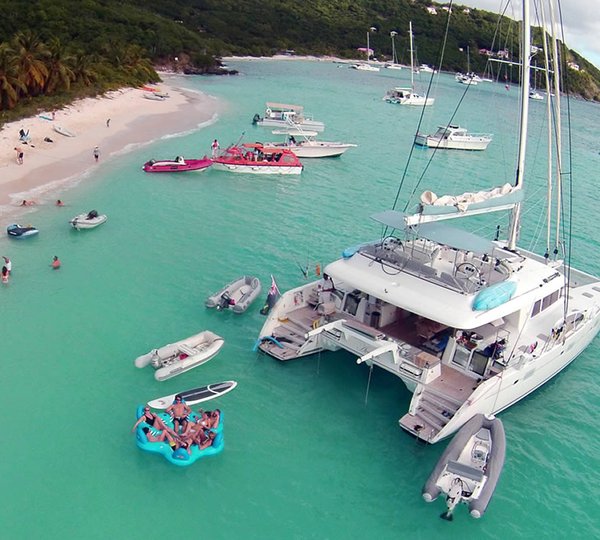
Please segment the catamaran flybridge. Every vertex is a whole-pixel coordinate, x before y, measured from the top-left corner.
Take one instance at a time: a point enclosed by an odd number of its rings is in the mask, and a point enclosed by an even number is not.
[[[372,216],[384,229],[379,239],[344,250],[341,258],[325,266],[322,278],[284,293],[271,310],[258,338],[259,350],[285,362],[323,351],[345,350],[356,356],[358,363],[379,367],[399,377],[413,394],[408,411],[399,420],[401,428],[432,444],[451,434],[478,413],[493,415],[522,399],[569,365],[593,340],[600,328],[600,280],[560,260],[561,242],[548,236],[548,251],[544,256],[516,247],[523,190],[527,128],[529,81],[529,4],[524,2],[521,114],[516,184],[458,196],[438,196],[425,191],[412,214],[389,210]],[[447,224],[450,219],[459,224],[463,218],[500,211],[511,211],[508,239],[482,237]],[[561,168],[548,176],[556,191],[560,191]],[[558,238],[560,215],[554,218]]]

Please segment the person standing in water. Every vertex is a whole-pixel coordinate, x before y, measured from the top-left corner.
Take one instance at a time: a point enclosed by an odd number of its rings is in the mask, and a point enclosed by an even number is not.
[[[8,283],[9,279],[9,274],[8,270],[6,266],[3,266],[1,272],[1,279],[2,283]]]
[[[61,263],[58,257],[55,255],[51,264],[52,268],[54,269],[58,269],[61,267]]]
[[[213,143],[211,144],[212,156],[214,159],[217,155],[218,151],[220,147],[219,143],[217,139],[214,139]]]
[[[99,158],[100,152],[99,148],[100,147],[96,146],[93,151],[93,155],[95,159],[95,160],[97,163]]]

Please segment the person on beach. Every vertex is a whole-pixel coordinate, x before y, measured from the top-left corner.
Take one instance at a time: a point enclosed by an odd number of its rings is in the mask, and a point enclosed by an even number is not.
[[[55,255],[51,264],[51,267],[54,269],[58,269],[61,267],[61,263],[58,257]]]
[[[25,199],[21,202],[20,206],[31,206],[35,205],[35,201],[31,200],[25,200]]]
[[[64,204],[61,199],[57,199],[56,203],[54,204],[57,206],[64,206]]]
[[[214,139],[213,143],[211,145],[212,152],[212,156],[214,159],[217,155],[218,151],[220,147],[219,143],[217,139]]]
[[[106,126],[107,128],[110,127],[110,123],[111,119],[109,117],[106,121]]]
[[[55,113],[56,115],[55,111],[52,111],[51,116],[53,122],[55,119]]]
[[[12,270],[12,264],[11,260],[7,257],[6,256],[2,256],[2,259],[3,257],[5,264],[3,265],[7,268],[8,274],[11,274]]]
[[[22,165],[24,160],[24,152],[20,149],[16,147],[14,149],[16,152],[16,160],[17,164]]]
[[[9,279],[9,274],[8,270],[6,266],[3,266],[1,272],[1,279],[2,283],[8,283]]]
[[[165,411],[173,417],[174,429],[177,434],[181,430],[185,431],[188,423],[188,415],[192,412],[190,408],[182,399],[180,395],[176,395],[175,402],[170,406]]]
[[[93,151],[93,155],[95,159],[95,160],[97,163],[99,158],[100,152],[99,148],[100,147],[96,146]]]

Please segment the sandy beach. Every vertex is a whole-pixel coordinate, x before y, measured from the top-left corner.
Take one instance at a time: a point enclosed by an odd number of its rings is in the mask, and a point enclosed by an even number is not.
[[[129,145],[139,145],[168,134],[188,131],[215,119],[220,105],[215,98],[199,93],[184,90],[171,83],[169,76],[163,74],[164,81],[153,87],[170,96],[162,102],[143,98],[149,92],[143,89],[127,88],[108,93],[101,97],[79,100],[67,107],[54,111],[54,121],[50,110],[39,115],[6,124],[0,132],[0,215],[4,220],[25,210],[19,205],[23,199],[33,200],[36,204],[53,204],[58,199],[68,198],[62,191],[61,180],[77,177],[108,160]],[[64,128],[75,134],[73,138],[55,132],[55,126]],[[31,138],[26,144],[19,140],[20,130],[28,131]],[[23,152],[23,164],[18,164],[16,149]],[[94,147],[99,148],[100,156],[97,164],[94,158]]]

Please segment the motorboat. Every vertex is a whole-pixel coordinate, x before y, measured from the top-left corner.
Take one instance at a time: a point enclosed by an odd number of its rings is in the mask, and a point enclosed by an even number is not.
[[[270,127],[274,128],[289,127],[290,124],[299,125],[304,129],[320,132],[324,131],[325,127],[324,123],[313,119],[304,113],[304,107],[299,105],[287,104],[272,102],[267,102],[265,112],[262,118],[258,113],[254,115],[252,123],[260,127]]]
[[[172,160],[157,160],[151,159],[144,164],[142,168],[145,172],[157,173],[164,172],[203,171],[212,165],[212,160],[206,157],[195,159],[186,159],[182,156],[178,156]]]
[[[419,70],[415,70],[414,63],[413,40],[412,22],[409,22],[410,51],[411,65],[411,88],[401,87],[396,87],[388,91],[383,98],[386,102],[394,104],[414,106],[430,106],[434,104],[434,99],[427,96],[423,96],[415,91],[414,74]]]
[[[298,158],[312,158],[335,157],[340,156],[350,148],[356,147],[356,144],[327,141],[320,141],[316,139],[318,133],[291,128],[286,130],[273,130],[272,134],[285,136],[285,142],[273,142],[265,143],[266,146],[277,148],[285,148],[291,150]]]
[[[9,237],[14,238],[25,238],[33,236],[38,234],[39,230],[31,225],[23,226],[16,224],[12,224],[7,227],[7,233]]]
[[[437,71],[428,65],[426,64],[422,64],[417,68],[419,72],[426,73],[437,73]]]
[[[416,193],[412,182],[401,180],[411,193],[397,192],[390,207],[370,216],[375,223],[374,240],[348,245],[337,259],[324,266],[322,277],[282,292],[258,334],[258,350],[283,362],[329,351],[348,351],[357,357],[357,364],[381,368],[401,379],[411,396],[408,408],[400,414],[399,426],[420,440],[434,444],[450,436],[477,414],[492,416],[520,402],[574,362],[596,337],[600,328],[600,278],[577,267],[571,257],[570,212],[580,211],[576,204],[566,209],[554,200],[570,177],[561,167],[564,143],[561,138],[559,73],[553,76],[553,98],[548,111],[551,140],[548,145],[546,189],[541,197],[528,198],[528,215],[534,210],[547,217],[542,252],[519,246],[519,236],[529,239],[525,227],[536,220],[522,221],[526,179],[527,143],[549,135],[528,129],[531,58],[530,2],[522,2],[519,121],[514,131],[515,151],[512,171],[498,172],[493,177],[511,177],[511,183],[475,187],[459,165],[456,171],[445,170],[445,177],[457,176],[456,188],[439,195],[429,190]],[[425,172],[416,174],[414,185],[427,183]],[[546,386],[545,398],[557,388]],[[477,215],[477,233],[471,228]]]
[[[72,227],[77,230],[86,229],[91,229],[99,226],[107,221],[107,216],[104,214],[100,214],[95,210],[88,211],[90,212],[80,214],[71,219],[69,222]]]
[[[208,296],[205,302],[206,308],[215,308],[218,310],[229,310],[239,314],[245,312],[259,295],[261,291],[261,284],[259,279],[253,276],[245,275],[232,281],[216,292]]]
[[[442,492],[446,497],[447,511],[440,515],[443,519],[451,520],[456,506],[460,503],[467,504],[471,517],[478,518],[482,517],[486,510],[497,485],[505,460],[506,447],[504,427],[498,418],[487,419],[482,413],[473,417],[458,431],[441,456],[421,491],[425,502],[433,502]]]
[[[246,143],[246,144],[230,146],[212,160],[214,169],[230,172],[252,174],[270,174],[280,175],[301,174],[304,167],[294,152],[287,148],[268,146],[258,143]]]
[[[142,355],[135,359],[134,363],[136,367],[141,368],[151,365],[156,370],[154,376],[157,381],[162,381],[176,376],[199,366],[205,363],[217,355],[224,343],[223,338],[207,329],[197,334],[171,344],[166,345]]]
[[[218,427],[209,429],[214,433],[212,444],[202,449],[196,444],[192,445],[189,452],[184,448],[176,449],[170,445],[169,437],[161,436],[162,430],[143,421],[138,424],[135,431],[136,435],[136,444],[141,450],[162,455],[170,463],[177,466],[188,466],[200,459],[220,453],[224,447],[224,436],[223,432],[224,418],[223,411],[220,411]],[[160,419],[166,428],[172,433],[175,427],[172,416],[165,412],[155,413]],[[189,422],[197,422],[201,416],[193,410],[188,416]],[[144,414],[144,406],[140,405],[136,409],[136,419],[140,419]]]
[[[439,126],[437,131],[431,135],[426,135],[418,133],[415,138],[415,144],[431,148],[469,150],[485,150],[493,138],[491,134],[474,134],[468,133],[467,129],[456,125],[448,125],[446,126]]]

